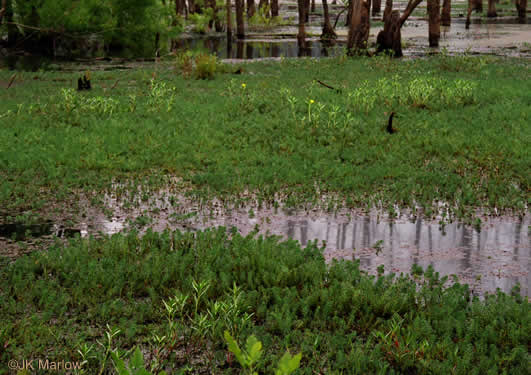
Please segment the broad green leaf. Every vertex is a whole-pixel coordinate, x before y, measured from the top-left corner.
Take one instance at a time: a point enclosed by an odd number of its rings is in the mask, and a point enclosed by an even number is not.
[[[133,354],[131,361],[130,366],[132,369],[143,369],[144,367],[144,362],[143,355],[138,346]]]
[[[247,340],[246,345],[246,350],[248,355],[248,359],[250,363],[251,364],[255,363],[260,357],[261,355],[262,343],[256,339],[255,335],[251,335]]]
[[[226,340],[228,344],[228,348],[236,357],[236,358],[242,367],[245,367],[246,363],[246,361],[243,355],[241,350],[238,345],[236,341],[235,341],[227,330],[225,330],[224,333],[225,340]]]
[[[111,352],[111,356],[113,360],[115,368],[117,371],[119,375],[130,375],[130,373],[126,367],[124,361],[118,357],[116,353],[115,352]]]
[[[299,367],[301,358],[302,358],[302,354],[300,353],[296,355],[291,356],[289,352],[287,351],[280,360],[278,365],[278,369],[276,370],[275,375],[288,375],[295,371]]]

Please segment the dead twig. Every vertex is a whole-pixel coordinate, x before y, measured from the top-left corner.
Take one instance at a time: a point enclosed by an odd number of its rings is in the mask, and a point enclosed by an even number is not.
[[[340,93],[342,91],[339,89],[337,89],[319,80],[316,80],[316,82],[317,82],[323,86],[336,91],[336,92]]]
[[[111,88],[111,90],[115,88],[117,85],[119,81],[120,80],[116,80],[116,81]]]
[[[9,89],[15,80],[15,79],[17,75],[16,73],[14,74],[13,74],[6,88],[7,89]]]

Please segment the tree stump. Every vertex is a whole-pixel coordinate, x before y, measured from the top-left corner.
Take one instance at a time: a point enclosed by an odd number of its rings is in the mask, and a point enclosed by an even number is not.
[[[384,29],[377,35],[378,52],[391,52],[393,56],[398,58],[403,56],[401,45],[401,25],[400,12],[397,10],[390,12],[389,16],[385,18]]]

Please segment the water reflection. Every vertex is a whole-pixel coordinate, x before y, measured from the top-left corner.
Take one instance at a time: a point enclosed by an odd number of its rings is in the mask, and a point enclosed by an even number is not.
[[[499,288],[507,292],[518,282],[524,295],[529,294],[530,278],[528,273],[531,257],[531,238],[526,228],[531,224],[529,218],[512,220],[493,219],[480,231],[458,223],[449,224],[443,229],[437,223],[425,222],[421,217],[411,222],[406,221],[388,222],[379,220],[377,216],[365,216],[346,222],[329,217],[303,220],[288,220],[283,232],[286,236],[299,240],[303,246],[310,240],[316,239],[326,244],[325,258],[359,258],[362,267],[374,272],[378,266],[383,264],[388,272],[409,272],[414,263],[426,268],[430,264],[443,275],[458,274],[463,281],[471,284],[477,292],[494,291]],[[381,250],[376,249],[378,241],[383,241]]]
[[[216,38],[190,39],[181,40],[176,48],[183,50],[189,49],[196,50],[194,49],[204,50],[217,55],[219,58],[236,59],[278,58],[283,57],[321,57],[336,56],[342,54],[343,45],[340,43],[336,44],[324,43],[317,40],[306,40],[306,47],[300,47],[295,39],[276,39],[260,41],[250,39],[229,41],[225,38]]]

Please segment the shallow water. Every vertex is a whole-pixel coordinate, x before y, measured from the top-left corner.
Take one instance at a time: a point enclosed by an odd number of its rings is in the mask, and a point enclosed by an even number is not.
[[[531,216],[485,218],[479,227],[468,226],[457,222],[440,224],[438,220],[428,220],[405,213],[392,219],[385,214],[376,212],[366,213],[344,210],[332,214],[321,210],[300,211],[266,208],[257,209],[256,205],[231,209],[224,208],[219,204],[203,208],[181,197],[171,203],[168,196],[161,195],[148,202],[136,201],[136,208],[127,208],[112,195],[105,198],[105,209],[113,215],[106,217],[94,211],[89,221],[80,224],[81,234],[86,236],[99,232],[110,234],[134,228],[144,232],[149,228],[156,231],[162,231],[166,229],[197,230],[221,226],[228,228],[236,227],[243,236],[258,228],[260,234],[277,235],[284,239],[290,238],[299,241],[302,247],[315,240],[324,248],[325,259],[329,262],[333,259],[359,259],[361,268],[375,274],[378,267],[383,264],[387,273],[409,273],[414,263],[425,268],[431,265],[442,275],[457,275],[461,282],[468,283],[476,294],[480,295],[486,292],[495,292],[497,288],[508,293],[519,282],[522,295],[529,295],[531,284],[529,272],[531,264]]]
[[[0,224],[0,237],[10,240],[17,241],[23,241],[34,238],[38,238],[48,236],[54,236],[62,238],[67,237],[72,237],[82,232],[76,229],[67,228],[57,225],[55,225],[52,221],[48,222],[35,224],[9,223]]]

